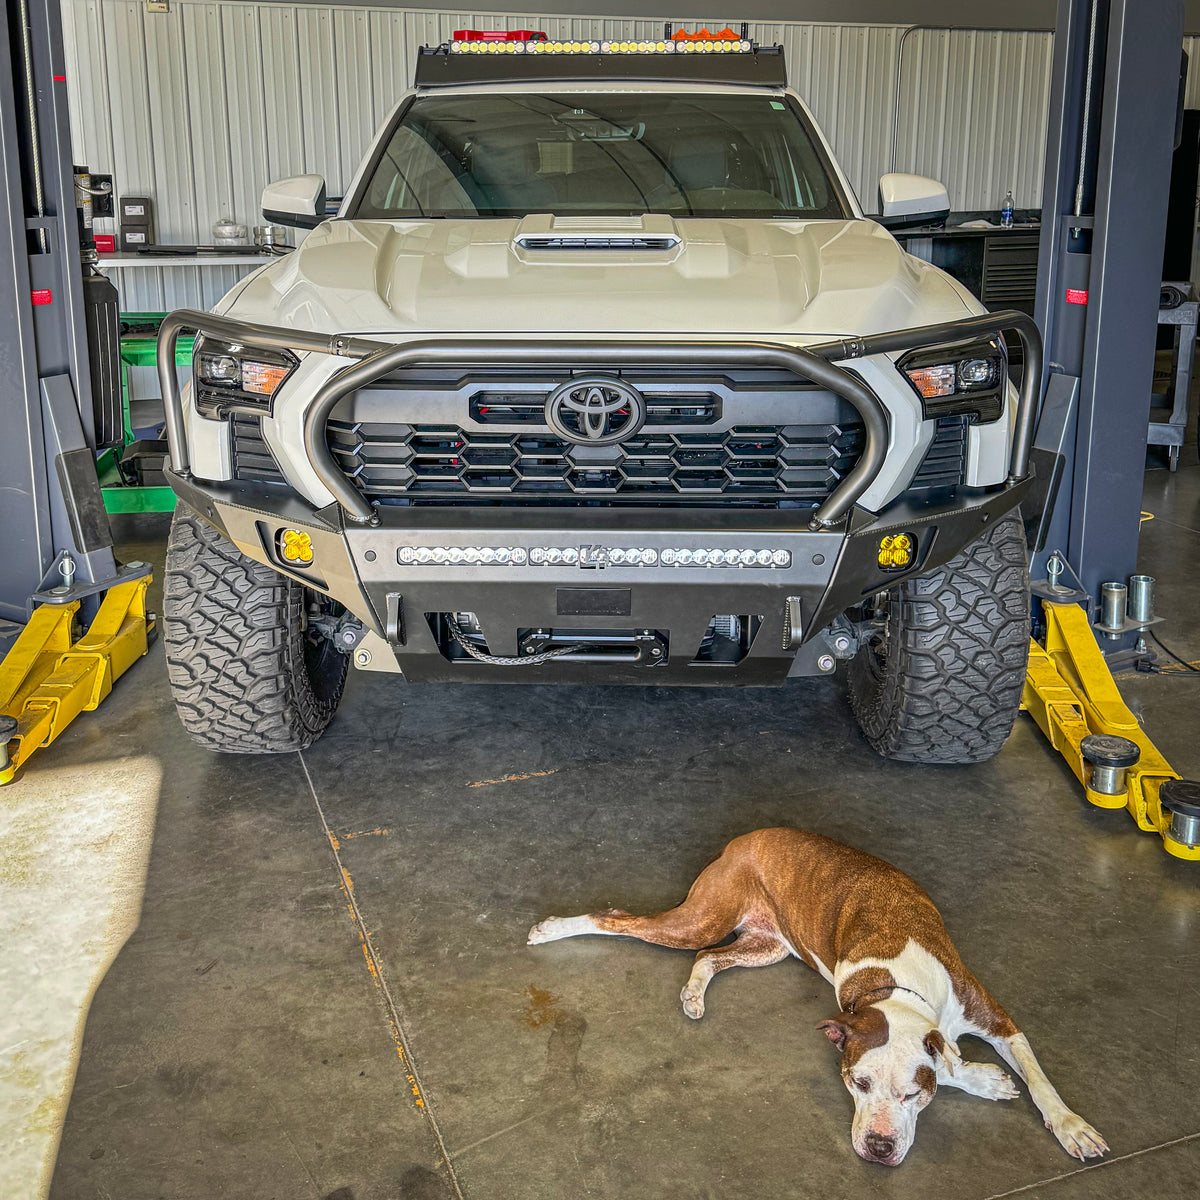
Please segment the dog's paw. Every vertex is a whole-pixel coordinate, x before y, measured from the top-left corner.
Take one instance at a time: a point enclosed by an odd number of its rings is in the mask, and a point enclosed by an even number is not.
[[[532,926],[527,936],[527,945],[536,945],[557,939],[553,930],[556,923],[561,918],[550,917]]]
[[[531,928],[527,938],[527,945],[533,945],[598,932],[591,916],[584,915],[573,917],[548,917]]]
[[[697,988],[690,981],[681,992],[680,997],[685,1015],[693,1019],[699,1019],[703,1017],[705,1010],[703,989]]]
[[[974,1094],[993,1100],[1013,1100],[1021,1094],[1013,1079],[999,1067],[992,1064],[973,1064],[976,1088]]]
[[[1077,1114],[1067,1111],[1060,1116],[1047,1121],[1047,1126],[1067,1152],[1073,1157],[1082,1161],[1088,1158],[1100,1157],[1109,1151],[1109,1147],[1101,1135]]]

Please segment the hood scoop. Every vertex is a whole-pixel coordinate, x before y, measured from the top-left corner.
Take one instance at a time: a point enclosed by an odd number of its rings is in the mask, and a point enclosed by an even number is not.
[[[636,253],[663,253],[676,250],[683,242],[672,218],[663,214],[623,217],[561,217],[545,214],[532,214],[521,220],[513,237],[513,247],[519,251],[542,253],[580,253],[599,252]]]
[[[568,236],[522,235],[516,239],[517,244],[526,250],[543,251],[586,251],[593,250],[626,251],[668,251],[679,245],[681,240],[678,235],[654,236],[610,236],[580,235]]]

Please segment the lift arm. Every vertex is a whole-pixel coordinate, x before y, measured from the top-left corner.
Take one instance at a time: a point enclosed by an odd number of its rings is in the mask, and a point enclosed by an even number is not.
[[[39,605],[0,666],[0,785],[11,782],[17,770],[37,749],[50,744],[80,712],[94,710],[109,693],[114,683],[149,647],[146,593],[151,576],[145,575],[109,589],[88,631],[74,643],[71,637],[80,602]]]
[[[1022,703],[1053,746],[1061,754],[1084,787],[1087,800],[1095,806],[1108,809],[1126,808],[1142,830],[1160,834],[1167,852],[1182,859],[1200,860],[1200,844],[1193,843],[1194,832],[1180,836],[1187,823],[1174,822],[1174,814],[1163,807],[1160,792],[1165,783],[1180,778],[1144,731],[1121,696],[1093,634],[1084,609],[1077,604],[1043,602],[1046,625],[1045,647],[1032,640]],[[1135,762],[1128,767],[1106,768],[1089,760],[1085,738],[1123,738],[1134,744],[1139,752]]]

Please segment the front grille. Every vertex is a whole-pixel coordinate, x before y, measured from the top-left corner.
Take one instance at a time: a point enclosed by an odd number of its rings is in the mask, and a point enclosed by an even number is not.
[[[337,463],[372,504],[470,503],[706,505],[735,503],[812,508],[819,506],[860,457],[865,442],[861,424],[849,422],[779,426],[735,426],[723,431],[659,432],[646,428],[618,446],[603,448],[580,447],[542,431],[495,433],[455,426],[409,425],[331,419],[327,426],[328,443]]]
[[[407,368],[369,384],[339,402],[327,424],[327,442],[336,462],[370,503],[386,505],[576,505],[818,507],[859,460],[866,440],[855,409],[835,395],[780,368],[744,367],[709,369],[643,367],[603,370],[639,390],[647,405],[647,420],[634,437],[610,447],[580,446],[558,437],[546,424],[546,400],[573,372],[532,365],[519,367]]]
[[[285,480],[269,448],[263,439],[260,416],[235,412],[230,415],[233,450],[233,474],[235,479],[278,484],[283,484]]]

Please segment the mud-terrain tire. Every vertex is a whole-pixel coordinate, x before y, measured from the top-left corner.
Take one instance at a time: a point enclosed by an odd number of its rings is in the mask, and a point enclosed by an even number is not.
[[[345,685],[348,661],[329,640],[307,635],[308,606],[321,598],[298,583],[243,555],[236,546],[182,503],[175,509],[167,552],[164,582],[163,635],[170,685],[182,724],[196,743],[213,750],[249,754],[282,753],[306,748],[320,736],[334,715]]]
[[[985,761],[997,753],[1010,734],[1019,707],[1025,676],[1030,634],[1029,580],[1024,529],[1018,513],[1010,513],[990,526],[985,533],[946,564],[905,582],[881,596],[878,610],[884,619],[877,635],[864,641],[850,665],[848,682],[852,710],[869,744],[885,758],[928,764],[961,764]]]

